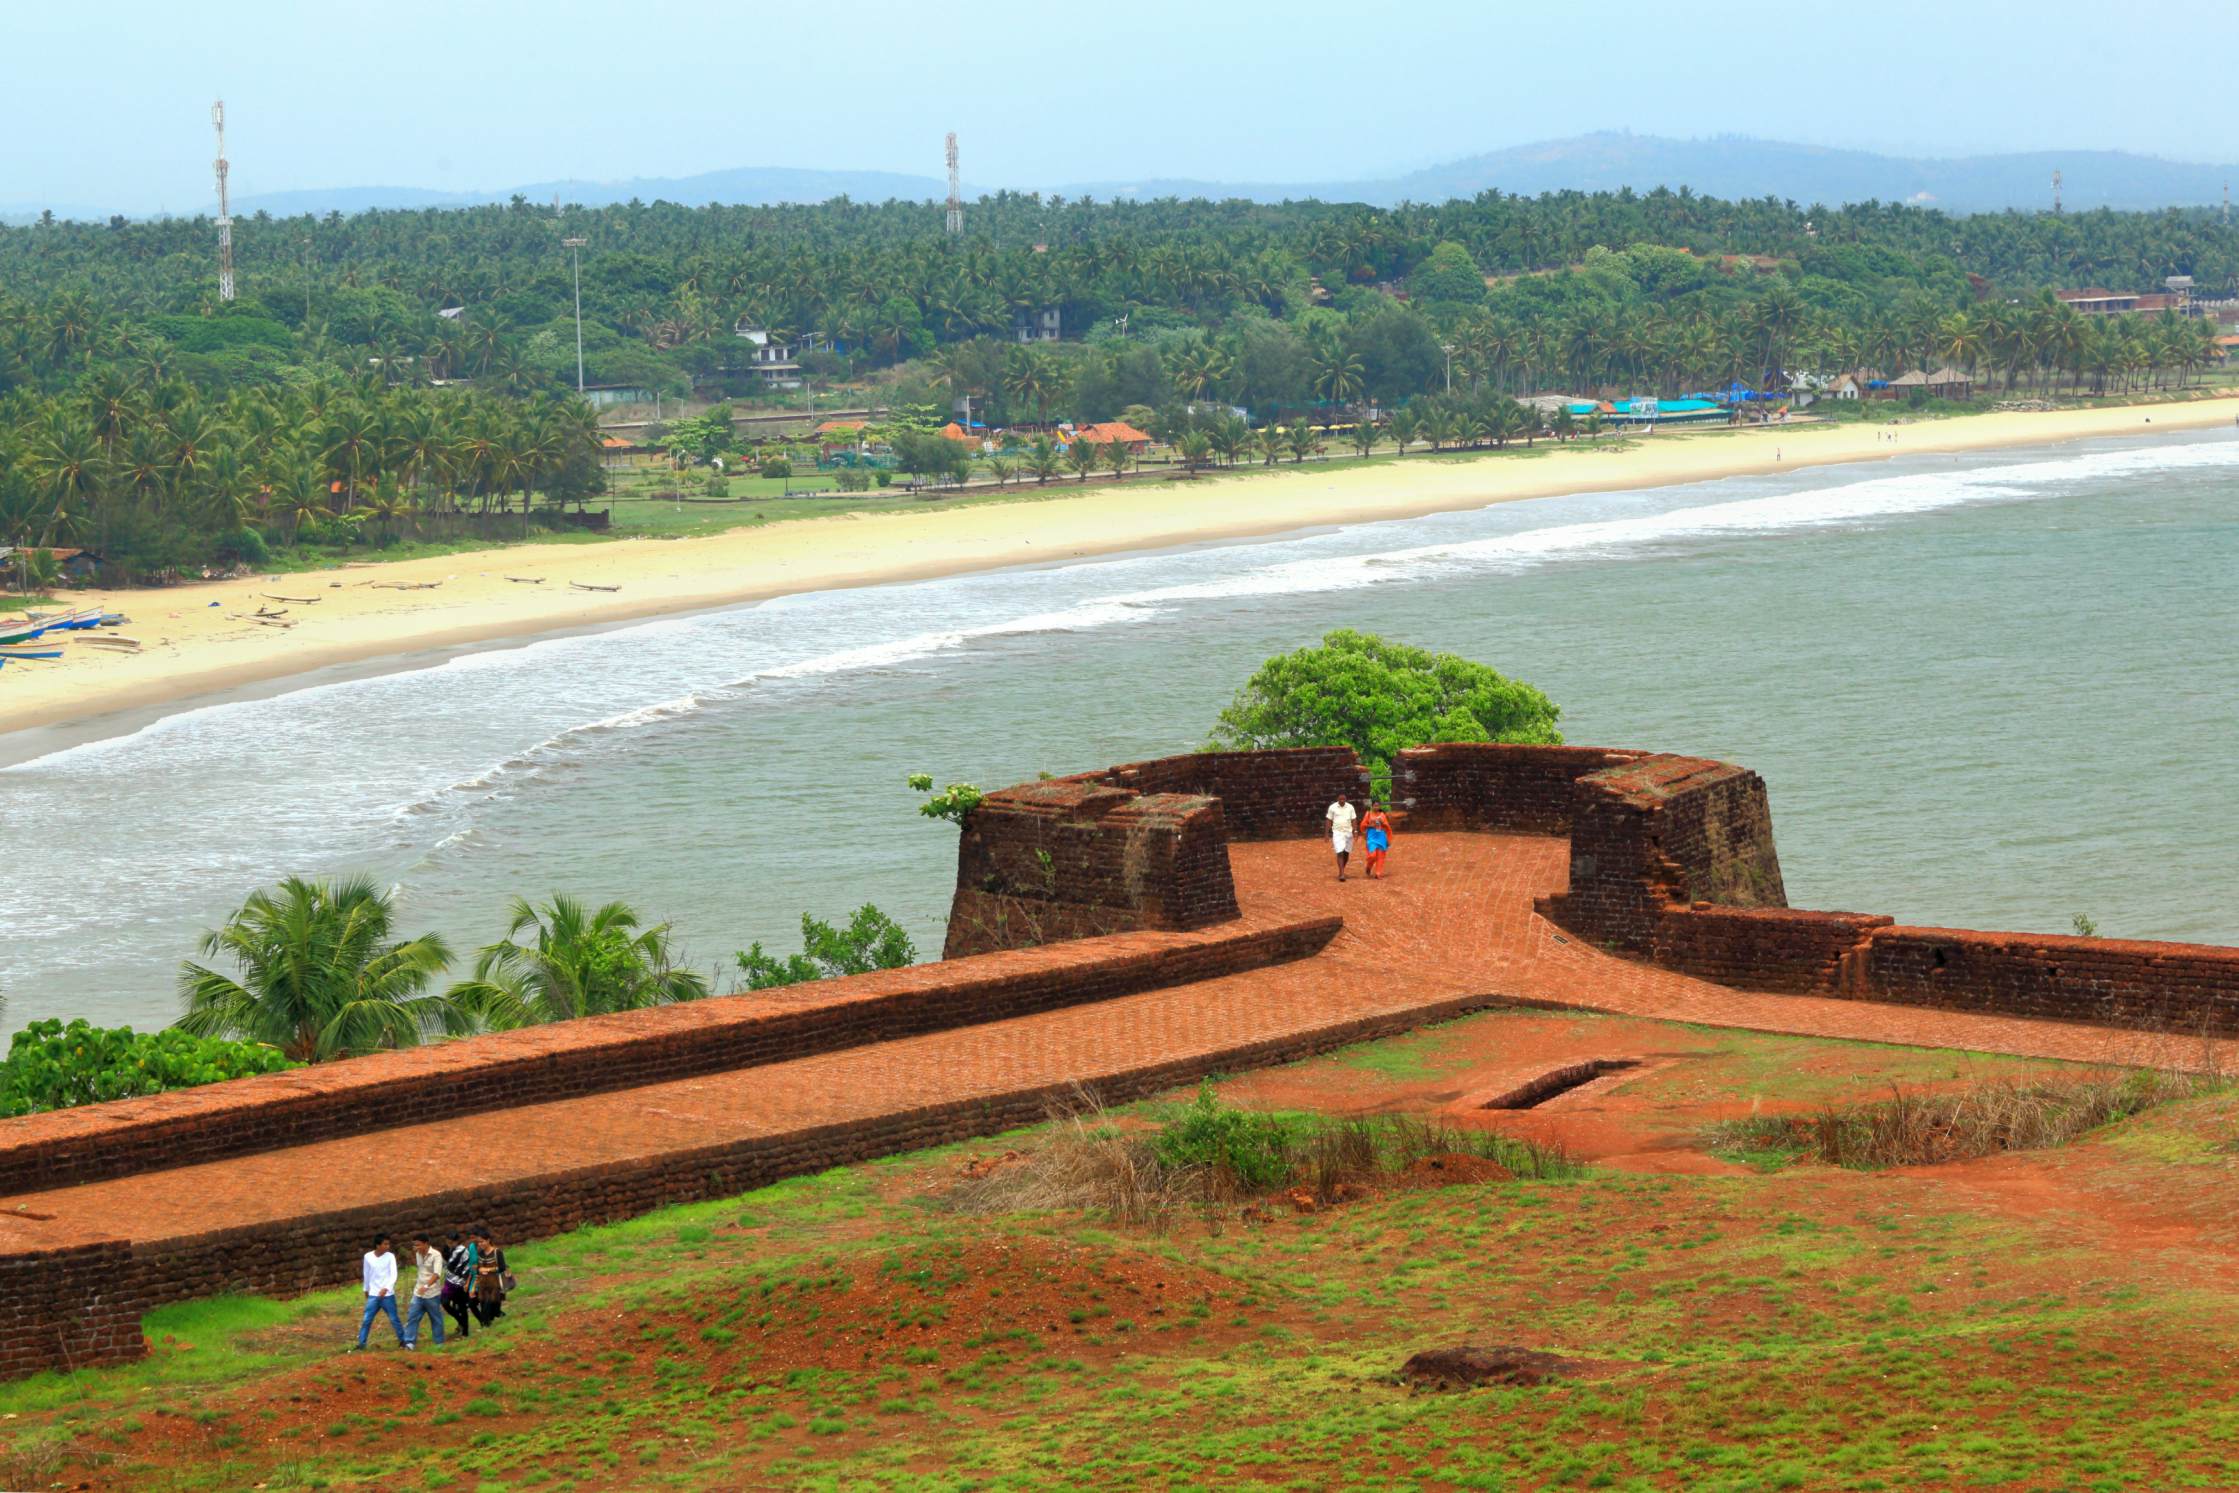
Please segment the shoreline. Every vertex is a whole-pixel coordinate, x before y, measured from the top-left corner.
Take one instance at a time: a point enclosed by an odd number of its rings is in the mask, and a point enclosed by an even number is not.
[[[304,687],[307,675],[360,676],[493,642],[574,633],[814,591],[853,588],[1433,514],[1571,493],[1656,487],[1887,458],[2211,428],[2239,420],[2239,397],[2098,409],[1976,414],[1920,423],[1799,425],[1670,433],[1637,439],[1624,450],[1540,444],[1533,453],[1417,454],[1320,472],[1295,468],[1225,472],[1212,481],[1055,488],[1022,501],[807,518],[689,539],[624,539],[594,546],[522,546],[150,590],[69,592],[65,602],[125,611],[144,650],[131,655],[72,650],[59,664],[11,666],[0,674],[0,764],[134,728],[185,703],[265,686]],[[286,608],[287,629],[248,620],[257,607]],[[27,732],[70,737],[25,753]],[[307,605],[267,599],[276,595],[318,598]],[[570,581],[618,590],[576,591]]]

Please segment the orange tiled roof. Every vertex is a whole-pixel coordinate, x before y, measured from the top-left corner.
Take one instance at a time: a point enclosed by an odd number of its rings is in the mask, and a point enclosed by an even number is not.
[[[1075,439],[1091,444],[1126,443],[1147,443],[1152,439],[1149,435],[1122,421],[1111,421],[1077,427],[1074,433]]]

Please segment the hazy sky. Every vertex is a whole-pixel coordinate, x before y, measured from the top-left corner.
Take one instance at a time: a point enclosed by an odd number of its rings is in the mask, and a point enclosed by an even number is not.
[[[989,0],[902,4],[879,0],[446,0],[109,0],[0,0],[0,203],[194,212],[211,200],[209,101],[226,98],[235,194],[359,184],[490,190],[543,179],[683,175],[735,166],[870,168],[939,175],[943,132],[960,132],[968,183],[1028,186],[1155,175],[1278,181],[1378,175],[1498,147],[1607,127],[1685,136],[1726,133],[1941,154],[2031,148],[2123,148],[2201,161],[2239,160],[2239,114],[2216,71],[2128,31],[2154,15],[2181,22],[2189,6],[2126,11],[2080,0],[1890,0],[1830,6],[1526,3],[1143,0],[1093,6]]]

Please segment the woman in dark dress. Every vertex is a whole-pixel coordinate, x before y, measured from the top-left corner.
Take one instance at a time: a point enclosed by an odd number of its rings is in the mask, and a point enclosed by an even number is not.
[[[504,1313],[504,1300],[510,1277],[503,1250],[497,1247],[487,1235],[476,1235],[477,1253],[477,1272],[473,1287],[473,1309],[476,1319],[486,1328]]]

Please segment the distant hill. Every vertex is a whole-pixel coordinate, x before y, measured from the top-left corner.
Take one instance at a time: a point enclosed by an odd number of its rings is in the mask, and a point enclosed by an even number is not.
[[[1560,190],[1592,191],[1689,187],[1698,195],[1735,199],[1770,195],[1803,203],[1911,202],[1961,213],[2049,207],[2051,172],[2064,174],[2063,201],[2072,212],[2102,207],[2131,210],[2215,204],[2239,167],[2179,162],[2117,151],[2063,151],[1948,158],[1914,158],[1735,136],[1690,140],[1617,132],[1600,132],[1498,150],[1381,178],[1267,183],[1164,178],[1008,186],[1098,197],[1236,197],[1269,202],[1309,198],[1390,206],[1403,201],[1437,202],[1493,189],[1529,197]],[[751,205],[824,201],[843,194],[859,201],[938,200],[946,184],[935,177],[873,171],[748,167],[681,177],[636,178],[615,182],[546,181],[500,190],[451,193],[416,187],[351,187],[254,194],[235,199],[235,213],[286,215],[503,203],[517,194],[535,203],[566,202],[597,206],[634,200]],[[39,204],[0,203],[0,220],[28,221],[39,213]],[[78,218],[106,217],[94,208],[56,206],[57,214]]]
[[[1770,195],[1803,203],[1912,202],[1960,213],[2049,207],[2053,170],[2064,173],[2063,204],[2070,210],[2107,208],[2138,210],[2217,203],[2239,167],[2184,163],[2122,152],[2070,151],[1949,158],[1913,158],[1741,137],[1683,140],[1618,132],[1602,132],[1503,149],[1388,178],[1270,184],[1161,179],[1086,183],[1067,188],[1068,194],[1241,197],[1259,201],[1311,198],[1389,206],[1402,201],[1435,202],[1491,190],[1529,196],[1564,190],[1592,191],[1689,187],[1698,195],[1740,200]]]

